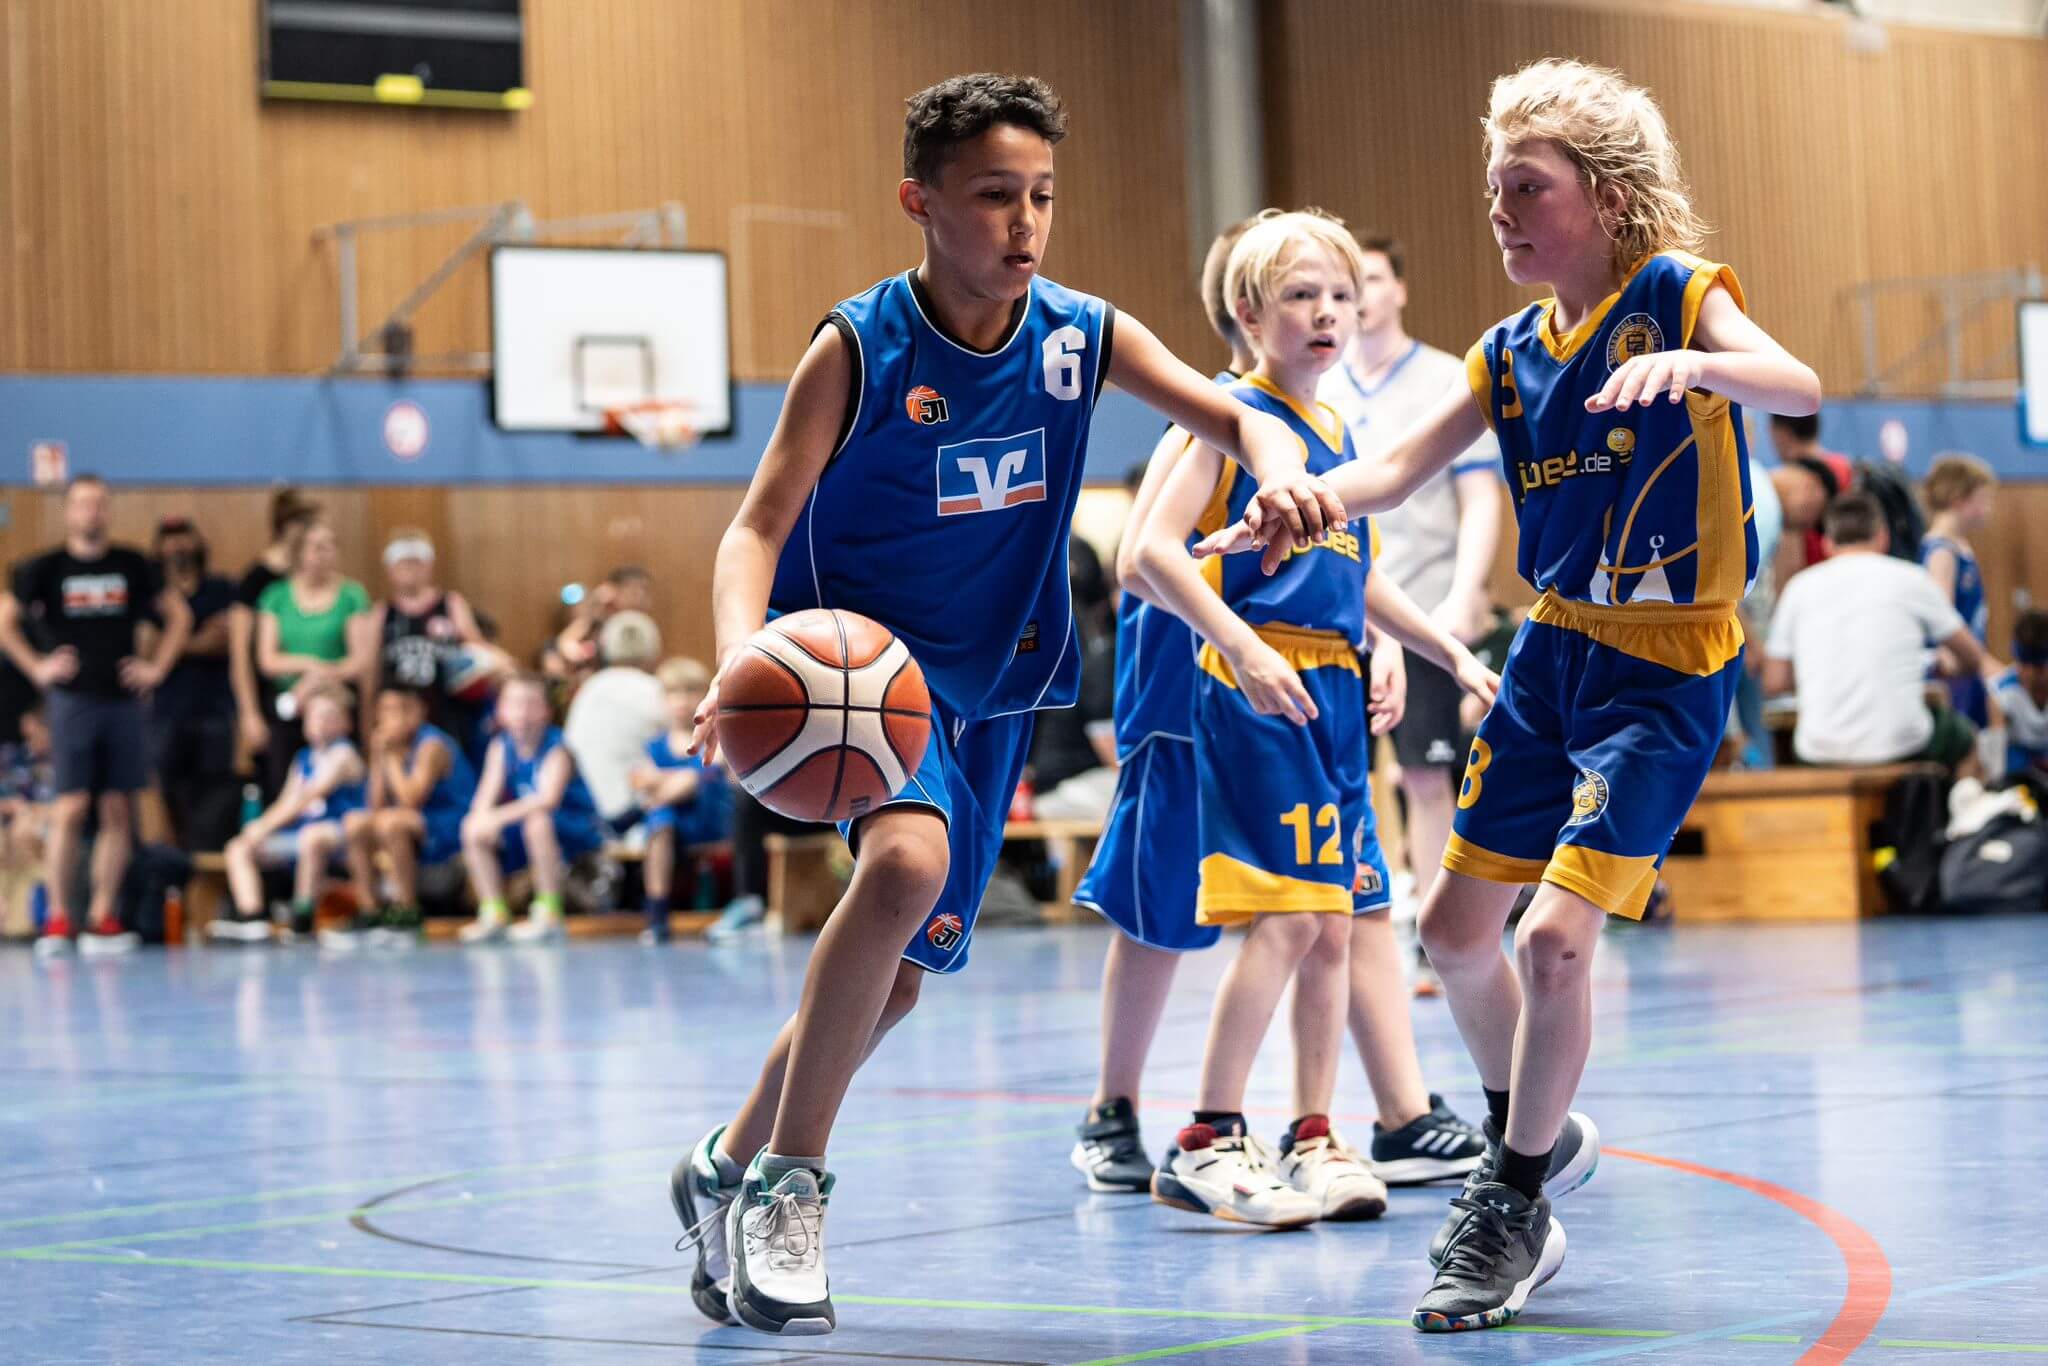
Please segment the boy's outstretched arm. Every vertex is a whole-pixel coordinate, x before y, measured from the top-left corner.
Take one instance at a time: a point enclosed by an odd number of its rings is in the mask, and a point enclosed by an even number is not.
[[[1743,311],[1725,285],[1714,284],[1702,299],[1693,335],[1693,347],[1634,357],[1615,370],[1600,393],[1585,401],[1587,411],[1623,410],[1656,401],[1680,402],[1687,390],[1695,388],[1724,396],[1741,405],[1779,415],[1804,416],[1818,411],[1822,398],[1820,382],[1812,369],[1791,355]]]
[[[717,669],[703,701],[696,710],[689,753],[716,758],[716,721],[720,680],[736,648],[765,624],[775,569],[786,539],[834,451],[855,372],[838,327],[821,326],[794,372],[778,421],[744,499],[717,549],[712,589]]]
[[[1117,315],[1109,379],[1216,450],[1242,464],[1260,484],[1253,505],[1278,528],[1284,527],[1295,545],[1303,547],[1324,539],[1330,529],[1343,527],[1344,508],[1321,480],[1306,474],[1303,444],[1279,419],[1246,407],[1171,353],[1148,328],[1126,313]]]

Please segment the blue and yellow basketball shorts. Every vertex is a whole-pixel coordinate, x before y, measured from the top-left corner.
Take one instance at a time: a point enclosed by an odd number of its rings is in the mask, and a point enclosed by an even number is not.
[[[1615,915],[1640,919],[1671,840],[1696,798],[1719,747],[1743,666],[1740,651],[1709,674],[1684,672],[1628,654],[1572,629],[1533,620],[1522,625],[1509,651],[1497,700],[1473,739],[1443,866],[1453,872],[1500,883],[1552,882]]]
[[[1196,682],[1195,727],[1199,799],[1197,921],[1203,925],[1230,925],[1262,914],[1288,912],[1369,913],[1390,906],[1389,878],[1376,835],[1369,791],[1367,717],[1358,659],[1347,641],[1318,633],[1284,632],[1268,627],[1259,633],[1294,664],[1320,715],[1304,727],[1281,716],[1259,716],[1237,688],[1229,665],[1213,647],[1204,646]]]
[[[1036,716],[1029,712],[977,721],[960,721],[935,705],[930,739],[921,765],[890,800],[875,811],[919,806],[936,811],[947,823],[950,860],[947,879],[937,902],[913,935],[902,957],[932,972],[951,973],[966,966],[972,930],[985,888],[996,867],[1009,808],[1030,752]],[[849,820],[838,827],[858,854],[857,833]]]
[[[1127,755],[1120,769],[1114,802],[1090,865],[1074,895],[1075,904],[1095,910],[1129,938],[1149,947],[1173,951],[1199,950],[1213,946],[1221,936],[1220,928],[1196,923],[1196,907],[1200,854],[1197,844],[1199,812],[1194,744],[1184,739],[1154,733]]]

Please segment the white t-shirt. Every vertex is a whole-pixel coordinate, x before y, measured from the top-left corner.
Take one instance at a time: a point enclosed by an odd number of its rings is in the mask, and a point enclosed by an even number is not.
[[[638,668],[611,667],[599,670],[584,683],[572,699],[563,728],[564,738],[602,816],[611,820],[637,805],[630,783],[631,769],[646,758],[647,744],[669,728],[664,692],[655,676]]]
[[[1382,542],[1372,565],[1399,586],[1425,610],[1434,610],[1449,595],[1455,575],[1459,506],[1453,483],[1456,476],[1477,469],[1498,470],[1500,458],[1496,440],[1489,431],[1395,509],[1372,516]],[[1360,460],[1376,459],[1441,402],[1447,390],[1469,391],[1464,361],[1416,340],[1407,353],[1371,388],[1361,384],[1344,360],[1331,368],[1322,379],[1317,396],[1337,411],[1346,424]]]
[[[1963,620],[1920,565],[1877,553],[1853,552],[1834,556],[1793,575],[1782,589],[1771,619],[1766,656],[1793,664],[1799,713],[1794,735],[1794,752],[1809,763],[1872,764],[1895,762],[1923,749],[1933,733],[1933,719],[1923,698],[1930,643],[1942,641],[1965,627]]]

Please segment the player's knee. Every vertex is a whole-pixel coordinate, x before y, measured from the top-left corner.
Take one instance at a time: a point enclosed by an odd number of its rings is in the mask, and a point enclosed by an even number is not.
[[[1346,915],[1322,915],[1316,917],[1318,932],[1308,951],[1310,955],[1326,963],[1342,963],[1348,956],[1351,940],[1353,917]]]
[[[481,817],[472,815],[464,818],[461,827],[461,840],[465,847],[480,849],[489,849],[496,846],[496,831]]]
[[[1320,942],[1324,921],[1335,921],[1338,917],[1312,914],[1285,913],[1262,916],[1255,924],[1256,931],[1265,943],[1296,961],[1306,956]]]
[[[110,791],[101,793],[97,800],[97,807],[102,827],[112,825],[125,830],[130,817],[132,807],[128,793]]]
[[[1483,926],[1475,925],[1473,917],[1458,914],[1456,909],[1446,902],[1432,899],[1425,904],[1418,920],[1417,931],[1421,944],[1431,961],[1440,968],[1498,952],[1498,935],[1485,933]]]
[[[53,816],[57,823],[69,828],[75,828],[83,825],[91,808],[91,793],[81,791],[61,794],[55,799]]]
[[[1573,986],[1589,972],[1593,946],[1587,942],[1575,915],[1557,913],[1554,908],[1532,907],[1517,928],[1515,942],[1517,963],[1525,984],[1533,991],[1557,990]]]
[[[935,902],[946,881],[950,860],[943,826],[933,821],[910,827],[898,825],[863,833],[856,865],[861,880],[900,906],[914,907],[920,915]]]
[[[900,962],[878,1026],[878,1031],[887,1031],[911,1012],[920,998],[922,982],[926,974],[923,969],[905,960]]]
[[[362,837],[380,828],[382,813],[363,810],[357,810],[345,813],[342,820],[342,828],[345,837],[352,841]]]

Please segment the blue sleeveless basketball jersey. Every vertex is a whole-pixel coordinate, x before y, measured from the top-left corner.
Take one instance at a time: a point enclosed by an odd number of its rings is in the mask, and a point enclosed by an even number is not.
[[[1128,757],[1148,736],[1159,735],[1189,740],[1197,641],[1193,630],[1171,613],[1126,592],[1120,596],[1117,615],[1114,710],[1116,744],[1120,758]],[[1238,383],[1239,376],[1227,370],[1213,376],[1216,383],[1225,387]],[[1183,439],[1182,454],[1194,438],[1176,428],[1171,430]],[[1138,528],[1126,526],[1125,535],[1133,535]]]
[[[521,799],[535,794],[538,789],[541,769],[549,754],[564,744],[560,727],[548,726],[532,756],[522,756],[509,732],[501,733],[494,742],[502,747],[505,763],[505,800]],[[556,809],[556,820],[597,820],[595,803],[580,773],[574,769],[572,756],[572,776]]]
[[[449,756],[449,767],[430,791],[421,809],[422,815],[430,827],[440,823],[451,823],[458,827],[473,801],[476,783],[474,769],[453,737],[433,725],[423,724],[416,733],[408,753],[408,766],[416,762],[421,747],[429,742],[439,743]]]
[[[893,277],[836,306],[825,323],[839,328],[854,358],[855,387],[843,438],[793,529],[777,568],[770,605],[777,613],[816,607],[846,608],[882,622],[904,640],[938,702],[955,717],[974,719],[1073,704],[1079,691],[1079,651],[1073,637],[1066,545],[1095,402],[1107,373],[1113,326],[1111,305],[1041,278],[1034,279],[1006,339],[990,353],[971,349],[939,328],[912,271]]]
[[[338,820],[348,812],[364,808],[367,803],[366,782],[360,781],[339,785],[307,807],[296,824],[303,825],[321,821]],[[317,752],[310,746],[302,748],[294,758],[293,769],[302,785],[312,782],[320,759],[338,749],[354,750],[352,742],[344,738],[336,740]]]
[[[1363,643],[1365,626],[1364,587],[1370,559],[1369,541],[1346,529],[1305,550],[1292,550],[1270,577],[1263,572],[1258,555],[1217,556],[1200,562],[1204,576],[1235,614],[1254,627],[1273,625],[1337,634],[1355,646]],[[1320,475],[1355,458],[1350,436],[1340,418],[1323,404],[1307,410],[1256,375],[1231,386],[1230,393],[1241,402],[1281,419],[1305,446],[1307,472]],[[1227,462],[1213,496],[1197,527],[1203,536],[1240,519],[1257,489],[1236,464]]]
[[[1745,596],[1759,562],[1741,410],[1724,396],[1691,392],[1680,405],[1659,398],[1624,412],[1587,413],[1583,403],[1631,356],[1690,346],[1701,302],[1712,285],[1722,283],[1741,306],[1744,296],[1730,268],[1670,250],[1647,257],[1620,290],[1566,337],[1555,334],[1552,299],[1534,305],[1490,328],[1468,352],[1468,378],[1499,443],[1520,529],[1519,570],[1525,580],[1555,599],[1596,608],[1645,604],[1732,606]]]
[[[1980,643],[1988,639],[1988,605],[1979,562],[1974,553],[1955,541],[1946,537],[1931,535],[1922,538],[1920,562],[1925,565],[1937,550],[1946,550],[1956,558],[1957,567],[1952,604]]]

